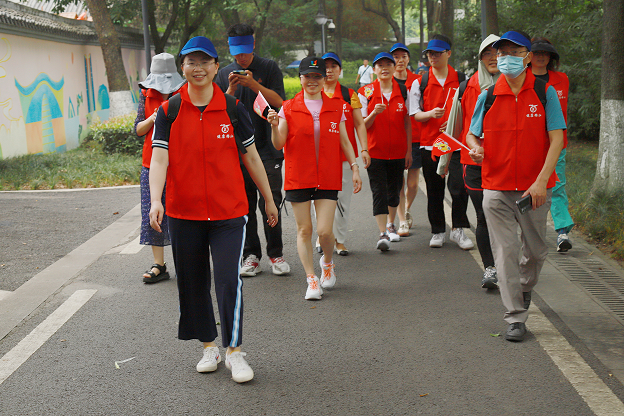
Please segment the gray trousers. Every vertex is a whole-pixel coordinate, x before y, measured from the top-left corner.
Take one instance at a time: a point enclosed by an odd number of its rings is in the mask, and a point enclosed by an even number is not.
[[[353,193],[352,170],[347,160],[342,163],[342,189],[338,194],[338,201],[333,224],[333,232],[337,243],[345,244],[348,228],[348,221],[350,204]],[[342,211],[338,208],[342,206]]]
[[[520,214],[515,202],[522,197],[523,191],[502,191],[484,190],[483,207],[486,219],[499,282],[501,298],[506,311],[504,319],[507,323],[526,322],[529,313],[524,307],[523,292],[530,292],[537,283],[539,275],[548,253],[548,248],[546,244],[546,222],[547,214],[550,208],[552,192],[548,190],[546,203],[536,210],[530,210],[524,214]],[[518,225],[521,232],[518,239]]]

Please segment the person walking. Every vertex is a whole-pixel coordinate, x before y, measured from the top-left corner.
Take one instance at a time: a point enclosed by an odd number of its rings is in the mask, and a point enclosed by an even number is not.
[[[427,209],[432,235],[429,245],[435,248],[441,248],[446,240],[446,223],[444,209],[445,178],[440,177],[437,173],[437,162],[433,160],[431,154],[434,142],[439,135],[443,123],[447,121],[453,96],[451,92],[457,90],[465,75],[457,71],[448,64],[451,53],[451,40],[443,35],[435,34],[428,43],[426,53],[431,67],[420,81],[415,81],[412,87],[410,97],[411,115],[418,121],[423,123],[420,144],[423,176],[425,180],[427,192]],[[463,228],[469,228],[470,224],[467,215],[467,207],[469,198],[464,186],[459,154],[452,156],[449,172],[448,186],[452,201],[452,228],[449,239],[455,242],[464,250],[471,250],[475,245],[464,233]]]
[[[548,39],[542,37],[532,38],[531,49],[533,53],[530,69],[534,75],[553,86],[557,92],[563,113],[564,118],[567,124],[567,115],[569,84],[569,79],[565,73],[558,71],[560,57],[554,46]],[[566,164],[567,130],[564,130],[564,147],[560,155],[555,169],[558,179],[556,184],[552,191],[551,213],[557,235],[557,252],[566,252],[573,248],[568,234],[574,226],[574,222],[569,212],[568,205],[568,199],[566,191]]]
[[[153,128],[158,108],[186,82],[177,72],[174,56],[167,53],[160,53],[151,58],[150,73],[144,81],[138,83],[141,89],[137,115],[134,125],[135,133],[139,136],[145,136],[142,154],[142,168],[140,176],[141,204],[141,223],[140,244],[151,246],[154,260],[153,265],[143,275],[143,283],[156,283],[170,278],[164,258],[164,246],[170,245],[168,222],[165,216],[162,225],[163,232],[156,233],[150,225],[149,213],[151,206],[151,200],[149,182],[149,171],[152,152],[152,142]],[[162,203],[165,204],[165,193],[163,188]]]
[[[492,34],[482,41],[479,51],[478,71],[468,80],[462,82],[455,94],[449,115],[446,133],[457,138],[465,144],[476,102],[482,91],[495,84],[500,75],[497,65],[497,52],[491,45],[500,38]],[[481,167],[471,159],[468,150],[461,148],[460,153],[460,160],[463,167],[463,177],[465,186],[475,209],[477,219],[476,234],[477,246],[483,263],[484,273],[481,279],[481,287],[487,289],[498,289],[498,283],[495,264],[492,252],[488,230],[482,204],[483,200],[483,190],[481,184]],[[437,173],[443,176],[447,174],[452,155],[447,154],[440,157]]]
[[[332,231],[338,193],[342,188],[342,173],[340,155],[342,150],[352,170],[353,193],[359,192],[362,184],[353,149],[346,130],[343,104],[338,100],[329,99],[323,91],[326,74],[325,62],[321,57],[305,57],[299,65],[299,73],[302,89],[293,99],[286,101],[279,113],[272,109],[268,111],[268,119],[272,128],[272,141],[277,149],[285,148],[285,183],[286,201],[291,202],[297,225],[297,245],[298,253],[306,274],[307,286],[305,300],[321,300],[324,289],[332,288],[337,283],[333,259],[334,237]],[[320,281],[314,271],[312,241],[313,229],[311,215],[312,200],[314,201],[317,223],[317,233],[324,253],[319,262],[322,271]]]
[[[470,156],[477,163],[482,163],[483,205],[496,266],[502,303],[506,310],[504,318],[508,325],[505,335],[505,340],[518,342],[524,340],[532,290],[535,286],[548,252],[546,241],[546,219],[551,203],[552,190],[556,181],[555,167],[563,145],[563,130],[567,128],[555,89],[533,75],[527,68],[532,59],[531,42],[525,33],[510,30],[492,45],[497,51],[497,64],[502,75],[492,87],[481,93],[476,103],[474,113],[466,140],[471,149]],[[518,226],[522,234],[518,238]]]
[[[363,63],[358,69],[358,71],[355,82],[357,84],[359,79],[360,86],[364,86],[371,83],[373,80],[373,68],[369,65],[369,61],[364,58]]]
[[[239,99],[247,108],[253,124],[257,149],[262,159],[271,188],[272,197],[275,205],[280,206],[282,202],[282,176],[283,152],[276,150],[271,143],[271,129],[263,118],[253,111],[253,104],[260,91],[273,108],[280,108],[285,97],[282,72],[274,61],[257,56],[254,52],[255,42],[253,28],[247,24],[235,24],[228,29],[229,51],[236,61],[225,67],[218,73],[215,81],[222,91]],[[281,213],[276,227],[268,227],[264,196],[259,190],[245,166],[241,166],[243,174],[249,209],[247,232],[245,237],[244,260],[240,275],[251,278],[261,272],[260,261],[262,257],[262,250],[258,232],[258,223],[255,209],[259,207],[264,224],[264,233],[266,241],[266,253],[270,260],[271,271],[275,275],[284,275],[290,273],[290,267],[283,257],[283,244],[281,224]]]
[[[362,106],[355,91],[340,84],[339,79],[343,64],[337,54],[330,52],[322,56],[326,67],[326,78],[323,91],[327,97],[342,104],[345,117],[346,130],[356,158],[358,157],[358,140],[362,150],[361,157],[364,164],[364,168],[368,168],[370,164],[370,157],[368,153],[366,130],[360,109]],[[349,252],[345,244],[347,235],[352,191],[348,188],[351,181],[351,166],[343,153],[341,153],[342,169],[342,190],[338,193],[337,208],[334,216],[333,231],[335,239],[335,250],[338,255],[347,256]],[[317,238],[317,248],[321,247]]]
[[[373,62],[377,80],[359,89],[358,95],[362,104],[362,113],[367,131],[368,143],[371,161],[368,171],[370,185],[373,196],[373,212],[379,231],[379,238],[375,247],[383,252],[390,249],[390,242],[401,241],[394,224],[403,184],[403,171],[412,165],[412,146],[411,123],[409,117],[409,104],[406,87],[394,80],[395,64],[394,58],[390,53],[382,52],[377,54]]]
[[[180,89],[180,93],[162,105],[156,116],[150,174],[151,207],[150,224],[156,231],[161,232],[164,215],[168,217],[179,294],[180,312],[178,338],[184,340],[198,339],[204,344],[203,357],[195,367],[198,372],[213,372],[217,369],[221,356],[215,340],[218,335],[210,290],[211,282],[211,258],[213,264],[215,289],[220,317],[222,344],[226,349],[225,366],[231,370],[233,380],[241,384],[255,377],[241,350],[243,309],[242,281],[240,271],[248,209],[243,175],[239,167],[239,156],[265,198],[265,209],[269,226],[274,227],[278,220],[278,210],[271,196],[271,190],[262,161],[255,147],[253,127],[244,105],[232,97],[226,97],[213,81],[219,68],[217,51],[209,39],[199,36],[189,40],[180,52],[181,68],[188,83]],[[167,179],[166,211],[160,199]],[[237,116],[236,124],[230,117],[230,111]]]
[[[404,177],[404,185],[401,190],[400,197],[400,203],[397,211],[400,223],[398,230],[398,235],[402,237],[410,235],[409,229],[413,226],[413,219],[410,210],[418,191],[419,176],[422,165],[420,146],[420,136],[422,124],[411,118],[412,144],[412,163]],[[409,94],[414,82],[421,79],[422,75],[417,75],[410,71],[408,67],[410,60],[410,52],[408,47],[401,43],[395,43],[390,50],[396,62],[394,77],[397,82],[406,86]]]

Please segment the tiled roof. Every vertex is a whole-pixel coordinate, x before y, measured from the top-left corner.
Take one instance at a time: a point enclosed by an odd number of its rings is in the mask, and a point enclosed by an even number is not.
[[[53,10],[55,6],[55,1],[49,0],[8,0],[14,3],[17,3],[30,8],[54,14]],[[88,9],[82,1],[77,4],[72,3],[66,6],[63,11],[67,13],[74,13],[79,15],[86,11],[88,13],[89,13]]]
[[[92,22],[69,19],[21,5],[9,0],[0,0],[0,32],[18,34],[24,36],[75,43],[98,44],[97,35]],[[118,31],[122,45],[127,46],[132,45],[143,46],[143,36],[141,31],[135,29],[123,28]]]

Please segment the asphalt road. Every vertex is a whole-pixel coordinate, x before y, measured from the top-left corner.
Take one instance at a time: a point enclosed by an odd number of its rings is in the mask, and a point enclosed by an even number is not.
[[[305,276],[296,252],[294,217],[284,216],[285,257],[293,269],[290,276],[272,276],[266,259],[262,260],[263,273],[244,280],[244,323],[243,348],[256,376],[252,382],[236,385],[222,363],[214,374],[198,374],[194,368],[201,355],[200,342],[177,340],[178,303],[175,279],[152,285],[143,285],[140,276],[151,262],[151,250],[144,249],[135,254],[120,254],[126,239],[73,278],[0,342],[0,357],[13,349],[76,291],[90,289],[98,291],[30,357],[0,385],[0,415],[178,415],[311,415],[598,415],[577,392],[578,387],[561,371],[531,331],[523,343],[511,343],[496,335],[504,331],[503,310],[498,293],[479,289],[481,270],[471,254],[448,242],[441,250],[428,248],[430,233],[426,218],[425,199],[420,193],[412,211],[415,217],[413,235],[393,244],[387,254],[374,250],[377,236],[367,178],[363,193],[354,197],[348,257],[336,257],[337,285],[317,302],[304,301]],[[85,210],[100,204],[100,209],[80,219],[90,222],[100,214],[107,222],[115,211],[122,214],[138,202],[138,189],[114,191],[102,198],[110,203],[88,201],[92,192],[82,197],[61,195],[52,203],[75,211],[79,200]],[[68,252],[81,240],[88,239],[102,225],[84,224],[68,232],[58,225],[54,242],[66,244],[61,251],[40,249],[52,258]],[[622,398],[621,385],[612,381],[609,386]],[[35,223],[30,229],[31,242],[40,234]]]

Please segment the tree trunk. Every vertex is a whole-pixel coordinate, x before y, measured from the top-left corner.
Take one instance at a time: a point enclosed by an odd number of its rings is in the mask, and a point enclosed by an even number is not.
[[[624,0],[603,0],[603,18],[601,92],[601,114],[600,137],[597,166],[592,192],[604,191],[608,193],[617,192],[624,192],[624,80],[622,76],[624,72],[624,38],[621,34],[621,29],[624,25]]]
[[[441,27],[441,33],[449,38],[452,43],[454,30],[453,31],[454,15],[454,0],[442,0],[442,5],[440,17]]]
[[[486,12],[486,36],[490,34],[494,34],[499,35],[498,21],[497,8],[496,0],[480,0],[485,2]]]
[[[183,29],[180,35],[179,51],[181,51],[184,46],[195,32],[200,26],[207,15],[208,15],[211,4],[211,0],[205,0],[202,5],[198,5],[195,9],[191,10],[191,0],[185,0],[183,4],[182,13],[184,17]],[[190,23],[188,19],[194,16],[194,18]]]
[[[389,10],[388,5],[386,0],[380,0],[381,10],[370,8],[372,7],[367,6],[367,0],[362,0],[363,11],[371,12],[379,16],[384,18],[391,27],[394,33],[397,42],[399,42],[402,38],[401,30],[397,22],[393,19]]]
[[[110,117],[114,117],[127,114],[135,110],[135,106],[132,97],[129,84],[125,70],[121,50],[121,46],[118,34],[113,24],[106,2],[99,0],[84,0],[89,9],[101,48],[105,66],[108,84],[110,105]]]
[[[342,56],[342,36],[343,8],[344,8],[343,4],[343,0],[336,0],[336,13],[335,26],[336,24],[335,32],[336,52],[340,58]]]
[[[261,7],[257,0],[253,0],[257,11],[260,17],[260,22],[258,26],[255,31],[255,50],[260,51],[264,35],[264,31],[266,26],[266,22],[269,11],[272,1],[273,0],[266,0],[264,7]]]
[[[168,23],[162,36],[159,35],[157,24],[155,16],[156,11],[155,0],[147,0],[148,6],[148,17],[152,42],[154,45],[156,55],[157,54],[163,53],[168,40],[172,32],[178,16],[178,1],[172,1],[172,8]]]

